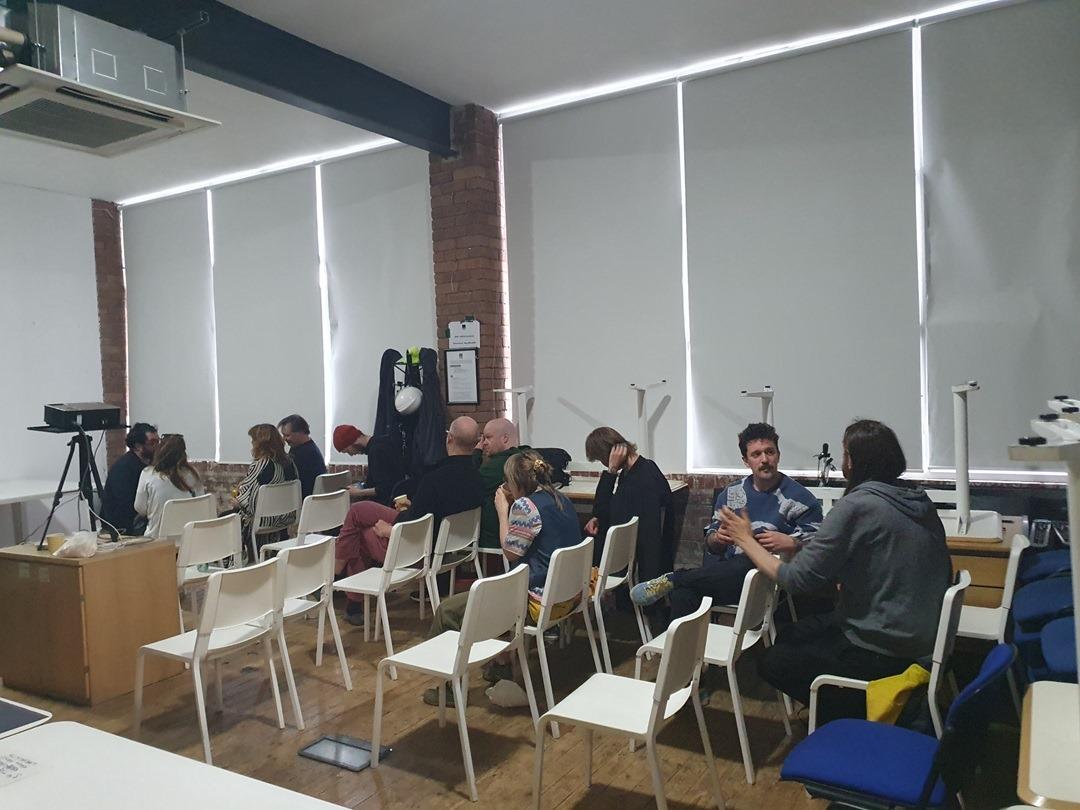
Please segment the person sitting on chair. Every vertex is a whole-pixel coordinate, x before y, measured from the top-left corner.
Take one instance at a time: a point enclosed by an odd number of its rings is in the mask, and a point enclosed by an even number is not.
[[[482,508],[480,539],[479,546],[483,548],[500,549],[499,522],[494,500],[496,492],[505,482],[504,468],[507,460],[517,453],[530,448],[518,444],[519,436],[517,428],[509,419],[498,418],[487,421],[477,446],[479,471],[485,490],[485,498]]]
[[[142,535],[146,527],[146,520],[137,513],[134,505],[140,477],[145,467],[151,463],[160,439],[155,425],[139,422],[132,425],[125,439],[128,451],[110,467],[104,487],[100,514],[104,521],[113,526],[122,534]]]
[[[257,549],[252,547],[251,536],[256,500],[259,489],[263,486],[297,480],[296,468],[285,450],[282,438],[274,425],[263,423],[250,427],[248,434],[251,439],[251,453],[253,460],[245,476],[235,488],[231,504],[240,515],[245,545],[251,559],[256,559]],[[284,529],[297,519],[295,512],[269,520],[265,519],[259,529]]]
[[[301,484],[301,495],[302,499],[312,495],[316,478],[327,471],[323,456],[318,446],[310,436],[310,428],[308,422],[298,414],[291,414],[277,423],[283,439],[289,447],[289,455],[295,465]]]
[[[392,438],[384,436],[369,436],[352,425],[340,425],[334,428],[333,441],[335,449],[348,455],[366,454],[368,458],[365,486],[361,487],[354,485],[347,488],[352,498],[370,498],[385,506],[390,506],[395,488],[405,477],[405,467],[401,449]]]
[[[197,472],[189,463],[186,453],[186,444],[181,434],[168,434],[162,436],[154,455],[153,464],[142,470],[134,503],[135,511],[147,518],[146,536],[158,537],[165,504],[169,500],[202,496],[205,491]]]
[[[714,605],[738,604],[746,574],[754,567],[753,562],[720,531],[722,508],[747,509],[753,533],[762,547],[772,554],[792,555],[811,540],[822,520],[821,505],[807,489],[780,471],[779,435],[768,423],[751,423],[737,436],[743,462],[751,470],[751,474],[722,490],[716,498],[712,520],[705,528],[706,552],[703,567],[672,572],[638,584],[631,590],[631,597],[636,604],[643,606],[651,605],[666,596],[670,599],[672,620],[693,613],[704,596],[712,597]]]

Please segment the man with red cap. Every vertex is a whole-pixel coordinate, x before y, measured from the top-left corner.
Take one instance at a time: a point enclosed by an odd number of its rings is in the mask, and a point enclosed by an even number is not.
[[[353,486],[349,488],[350,494],[357,498],[371,498],[386,506],[390,505],[395,487],[405,478],[405,472],[401,449],[390,437],[381,437],[369,436],[352,425],[340,425],[334,428],[333,441],[335,449],[348,455],[366,454],[368,458],[366,479],[364,488]]]

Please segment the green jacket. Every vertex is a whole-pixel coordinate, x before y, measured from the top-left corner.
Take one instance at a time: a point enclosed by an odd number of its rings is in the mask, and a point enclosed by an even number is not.
[[[521,451],[531,449],[528,445],[522,445],[508,449],[485,459],[480,455],[478,470],[484,486],[485,499],[482,506],[479,546],[487,548],[499,548],[499,522],[494,503],[494,493],[505,481],[503,469],[507,459]]]

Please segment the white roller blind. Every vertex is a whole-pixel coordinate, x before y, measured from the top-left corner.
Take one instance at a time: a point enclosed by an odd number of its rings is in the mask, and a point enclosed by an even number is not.
[[[130,420],[152,422],[165,432],[184,434],[190,459],[213,459],[215,455],[215,333],[209,227],[205,191],[125,209],[123,215],[124,250],[128,301],[128,340]]]
[[[386,348],[395,348],[403,354],[408,346],[435,346],[435,316],[428,164],[427,153],[403,146],[326,164],[321,168],[325,231],[326,259],[330,302],[334,423],[352,423],[369,432],[374,427],[381,355]]]
[[[228,186],[213,192],[214,258],[214,287],[217,329],[220,414],[220,441],[222,461],[241,462],[251,458],[247,430],[255,423],[273,423],[295,411],[310,422],[313,437],[324,435],[324,385],[321,312],[318,271],[314,169],[304,169]]]
[[[536,391],[532,414],[532,444],[565,447],[576,461],[584,461],[584,438],[593,427],[609,425],[638,441],[635,400],[629,384],[668,380],[666,385],[649,391],[647,406],[653,425],[653,457],[669,471],[685,470],[685,343],[682,323],[680,198],[676,88],[667,87],[505,123],[503,128],[510,293],[513,385],[534,384]]]
[[[758,401],[739,398],[739,390],[770,385],[776,390],[775,423],[782,438],[784,465],[791,469],[814,468],[813,455],[828,441],[836,455],[845,425],[855,416],[880,419],[897,431],[911,467],[920,467],[919,350],[910,33],[897,33],[691,81],[684,86],[684,109],[692,387],[697,429],[692,461],[697,468],[739,466],[736,432],[762,415]]]
[[[1072,0],[1042,0],[931,25],[923,33],[926,178],[929,251],[928,365],[933,466],[953,467],[951,385],[976,378],[984,390],[970,396],[971,467],[986,469],[1021,467],[1007,459],[1007,445],[1030,431],[1029,419],[1045,409],[1049,395],[1080,393],[1080,248],[1080,4]]]

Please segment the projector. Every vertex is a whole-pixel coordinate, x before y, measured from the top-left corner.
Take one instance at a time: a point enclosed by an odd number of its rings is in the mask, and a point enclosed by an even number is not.
[[[44,420],[47,425],[55,429],[66,431],[76,431],[80,428],[84,431],[107,430],[121,427],[120,412],[119,407],[99,402],[93,403],[63,403],[45,404],[44,409]]]

